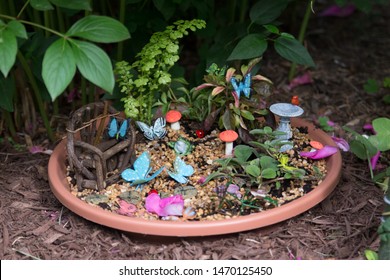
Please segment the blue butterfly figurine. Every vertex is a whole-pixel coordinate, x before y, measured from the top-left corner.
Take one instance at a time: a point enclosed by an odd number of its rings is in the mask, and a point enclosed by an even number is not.
[[[166,125],[166,120],[163,117],[157,118],[152,126],[148,126],[148,125],[140,121],[136,121],[137,125],[144,134],[145,137],[150,140],[159,139],[163,138],[166,134],[167,132],[165,127]]]
[[[129,126],[130,121],[127,119],[123,120],[123,122],[119,125],[118,121],[116,118],[112,117],[109,123],[108,128],[108,134],[109,138],[114,139],[112,138],[120,139],[124,139],[126,136]]]
[[[185,163],[180,157],[181,156],[177,156],[174,163],[174,169],[173,171],[167,170],[169,176],[178,182],[184,184],[188,182],[188,178],[185,177],[191,176],[194,172],[194,168],[190,165]]]
[[[152,168],[150,166],[150,156],[149,152],[145,151],[137,158],[133,165],[133,169],[129,168],[124,170],[121,174],[121,176],[124,180],[130,182],[132,186],[133,185],[141,185],[145,183],[150,181],[155,178],[163,171],[165,167],[162,167],[156,171],[153,175],[147,177],[150,172]]]
[[[234,89],[239,99],[242,91],[246,97],[249,98],[250,93],[251,79],[251,75],[249,72],[243,79],[243,81],[240,81],[238,84],[237,81],[233,76],[230,80],[233,86]]]

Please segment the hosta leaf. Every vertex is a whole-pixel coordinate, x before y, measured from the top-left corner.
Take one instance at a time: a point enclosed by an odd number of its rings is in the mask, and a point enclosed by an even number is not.
[[[315,67],[315,63],[306,49],[300,42],[295,39],[290,38],[286,37],[278,37],[275,41],[274,45],[275,49],[279,55],[290,61],[294,62],[298,64],[312,66],[310,67]]]
[[[76,64],[74,55],[68,41],[62,38],[54,42],[47,50],[44,56],[42,66],[42,77],[51,97],[54,101],[65,89],[69,84],[74,76],[76,71]]]
[[[110,59],[106,53],[102,49],[91,43],[83,41],[73,40],[73,44],[72,47],[77,66],[78,69],[85,78],[94,84],[111,93],[112,93],[114,86],[115,81],[114,76]]]
[[[86,17],[85,17],[73,24],[67,33],[68,36],[77,37],[100,43],[110,43],[122,41],[131,37],[127,29],[123,24],[116,20],[112,18],[105,16],[99,16],[91,15]]]
[[[0,70],[6,78],[8,74],[15,62],[17,51],[17,41],[16,37],[12,31],[7,29],[4,29],[0,31]]]
[[[259,34],[249,34],[240,40],[236,46],[233,50],[228,59],[229,60],[234,60],[249,59],[257,57],[259,57],[264,53],[267,48],[268,44],[266,39],[265,39],[263,35]]]

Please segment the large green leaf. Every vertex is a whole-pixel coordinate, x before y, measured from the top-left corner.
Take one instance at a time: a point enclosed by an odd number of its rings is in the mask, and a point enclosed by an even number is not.
[[[259,57],[264,53],[267,48],[268,45],[266,40],[263,35],[259,34],[249,34],[240,40],[237,45],[233,50],[228,59],[229,60],[235,60],[248,59],[252,58]]]
[[[49,0],[31,0],[30,4],[34,9],[42,11],[53,10],[54,8],[51,4]]]
[[[306,49],[298,40],[288,37],[281,36],[276,39],[274,45],[276,52],[286,59],[295,63],[315,67],[315,63]]]
[[[92,9],[90,5],[90,0],[50,0],[50,2],[57,6],[64,8],[75,10],[86,10],[91,11]]]
[[[85,39],[95,42],[102,43],[110,43],[122,41],[131,37],[127,29],[123,24],[116,20],[112,18],[104,16],[99,16],[91,15],[81,19],[71,26],[66,35],[75,37],[79,37]]]
[[[15,92],[15,85],[14,80],[12,76],[8,77],[9,78],[0,77],[0,107],[9,112],[13,112],[14,110],[13,104],[13,100]]]
[[[25,39],[27,39],[28,38],[26,30],[24,25],[18,21],[17,20],[13,20],[9,22],[7,28],[11,31],[12,31],[15,36],[18,37]]]
[[[272,22],[279,17],[282,12],[286,7],[289,1],[290,0],[272,0],[274,1],[266,0],[260,0],[256,2],[256,4],[251,8],[250,13],[250,17],[251,21],[261,25],[270,23]]]
[[[73,52],[76,59],[77,68],[85,78],[94,84],[111,93],[113,92],[115,82],[114,78],[113,69],[110,59],[106,53],[100,48],[93,44],[89,42],[74,40],[72,40],[73,44]]]
[[[54,42],[47,50],[44,56],[42,66],[42,76],[45,84],[50,94],[52,100],[55,100],[65,89],[69,84],[74,76],[76,71],[76,66],[75,57],[70,46],[68,41],[62,38]]]
[[[12,31],[8,29],[2,29],[4,30],[0,30],[0,70],[6,78],[8,74],[15,62],[17,51],[17,41],[16,37]]]

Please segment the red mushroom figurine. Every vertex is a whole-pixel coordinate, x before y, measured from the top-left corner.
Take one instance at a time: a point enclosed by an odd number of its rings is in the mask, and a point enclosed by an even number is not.
[[[175,110],[171,110],[169,111],[168,111],[165,117],[167,122],[172,124],[171,125],[172,130],[180,130],[180,120],[182,115],[179,111]]]
[[[221,132],[219,135],[220,140],[226,143],[225,150],[225,155],[228,156],[232,155],[233,153],[233,142],[238,138],[238,134],[233,130],[228,130]]]

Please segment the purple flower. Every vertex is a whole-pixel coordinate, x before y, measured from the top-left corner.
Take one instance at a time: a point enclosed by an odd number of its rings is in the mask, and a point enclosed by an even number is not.
[[[161,199],[159,195],[155,193],[151,193],[153,194],[148,195],[145,201],[145,207],[148,212],[156,214],[161,217],[172,216],[181,216],[183,212],[184,206],[184,200],[181,195],[177,195]]]
[[[338,148],[333,146],[325,145],[322,149],[310,151],[311,152],[300,152],[300,156],[305,157],[312,159],[320,159],[328,157],[334,154],[338,151]]]
[[[241,195],[239,186],[238,186],[234,184],[230,184],[227,189],[227,192],[236,196],[238,197],[236,198],[241,198],[242,195]]]
[[[346,152],[349,151],[350,147],[348,143],[345,139],[332,136],[331,137],[332,139],[342,151]]]
[[[205,183],[206,179],[206,177],[202,176],[201,176],[197,182],[198,184],[202,184]]]
[[[379,159],[380,155],[380,151],[379,151],[372,157],[371,157],[370,161],[372,170],[375,170],[377,166],[377,163]]]
[[[356,9],[354,5],[347,5],[343,7],[341,7],[337,5],[332,5],[326,9],[319,14],[319,16],[328,17],[328,16],[341,17],[347,17],[354,13],[355,9]]]

